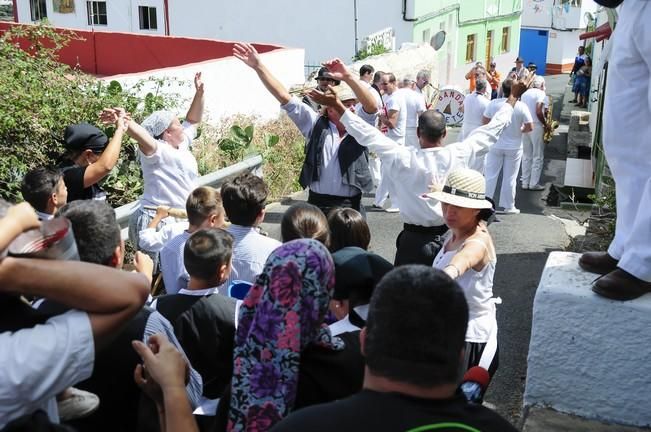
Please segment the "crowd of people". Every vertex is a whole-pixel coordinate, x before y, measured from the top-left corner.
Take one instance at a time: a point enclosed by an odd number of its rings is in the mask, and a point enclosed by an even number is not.
[[[255,431],[409,430],[453,423],[467,430],[510,431],[515,428],[493,411],[469,399],[459,388],[465,371],[480,366],[493,378],[500,362],[493,279],[498,257],[488,227],[497,209],[492,200],[499,174],[503,172],[499,206],[503,213],[519,213],[515,205],[516,179],[522,162],[522,189],[540,190],[544,130],[550,127],[543,78],[535,74],[535,64],[525,68],[520,57],[504,81],[492,62],[487,71],[479,62],[466,76],[470,83],[461,142],[446,144],[446,117],[432,109],[437,95],[426,70],[400,78],[367,65],[354,74],[337,58],[324,63],[316,78],[318,85],[301,99],[291,94],[264,64],[252,44],[234,44],[233,55],[253,70],[305,138],[305,158],[298,182],[308,191],[308,201],[294,204],[282,215],[280,240],[261,232],[269,191],[263,179],[247,172],[229,180],[218,189],[197,185],[198,167],[190,148],[203,114],[204,88],[200,73],[195,76],[195,95],[183,122],[172,112],[155,111],[139,125],[120,106],[103,110],[99,121],[116,126],[112,138],[86,122],[66,127],[63,140],[67,151],[57,168],[39,167],[26,174],[22,186],[23,204],[0,203],[0,355],[0,430],[161,431]],[[125,242],[100,184],[117,162],[125,134],[136,140],[145,186],[140,205],[130,221],[129,238],[136,250],[130,272],[125,270]],[[372,240],[361,195],[375,191],[377,207],[399,212],[404,227],[397,238],[393,264],[368,250]],[[76,246],[76,260],[53,260],[15,246],[18,239],[43,230],[54,218],[67,220]],[[40,248],[54,247],[58,238],[42,237]]]

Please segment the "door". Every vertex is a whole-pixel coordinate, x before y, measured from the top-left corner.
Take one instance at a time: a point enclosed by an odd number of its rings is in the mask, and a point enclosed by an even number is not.
[[[521,34],[519,52],[519,56],[523,58],[526,66],[530,62],[537,64],[537,75],[545,75],[546,71],[547,51],[549,32],[548,30],[526,29],[522,29]]]

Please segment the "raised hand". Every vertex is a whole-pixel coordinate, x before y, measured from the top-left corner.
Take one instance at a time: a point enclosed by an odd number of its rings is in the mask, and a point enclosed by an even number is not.
[[[194,83],[196,92],[203,92],[204,90],[204,84],[201,78],[201,72],[197,72],[194,77]]]
[[[533,79],[534,78],[530,77],[522,80],[514,80],[511,87],[511,94],[514,98],[519,99],[524,92],[528,89],[530,84]]]
[[[24,202],[13,206],[8,209],[5,218],[16,223],[21,232],[40,227],[40,222],[36,213],[29,203]]]
[[[344,81],[351,76],[351,74],[343,63],[339,58],[335,58],[321,64],[327,68],[329,72],[333,79],[340,81]]]
[[[167,339],[163,334],[156,334],[149,338],[146,345],[139,341],[133,341],[132,345],[143,361],[144,366],[138,365],[134,372],[134,378],[139,387],[146,391],[155,389],[150,380],[155,381],[163,392],[167,389],[173,387],[185,387],[189,371],[188,365],[185,359],[180,353]],[[147,394],[156,401],[157,394]]]
[[[153,275],[153,271],[154,267],[153,260],[147,255],[139,251],[137,251],[134,256],[133,264],[135,268],[136,272],[143,274],[148,280],[151,286]]]
[[[256,49],[251,44],[245,43],[235,43],[233,49],[233,55],[242,61],[248,66],[255,69],[260,65],[260,60],[259,55]]]
[[[327,91],[323,92],[316,89],[310,90],[307,94],[311,99],[321,105],[332,107],[337,106],[340,102],[337,96],[330,86]]]

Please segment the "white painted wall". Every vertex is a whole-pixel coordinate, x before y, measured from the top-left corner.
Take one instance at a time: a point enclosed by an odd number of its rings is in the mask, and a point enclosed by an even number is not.
[[[552,24],[552,14],[553,0],[523,0],[523,10],[521,18],[521,23],[522,27],[531,27],[550,28]]]
[[[74,13],[55,13],[53,9],[53,1],[47,1],[47,19],[53,26],[87,30],[93,29],[103,31],[135,32],[149,34],[164,34],[165,30],[163,0],[106,0],[107,14],[107,26],[101,25],[92,26],[88,25],[87,7],[86,0],[74,0],[75,8]],[[157,30],[139,30],[139,13],[138,6],[157,7]],[[18,16],[19,23],[32,23],[29,1],[23,0],[17,2]]]
[[[340,57],[346,62],[350,62],[355,51],[354,28],[354,0],[331,0],[325,1],[283,0],[266,1],[254,0],[240,0],[233,2],[217,2],[213,0],[195,0],[190,8],[186,2],[170,1],[170,32],[174,35],[277,44],[305,48],[306,64],[318,64],[332,57]],[[358,34],[360,45],[363,37],[389,27],[395,29],[396,45],[412,40],[413,23],[402,21],[402,1],[357,0]]]
[[[233,56],[215,60],[135,74],[104,77],[107,81],[116,80],[126,87],[130,87],[141,79],[152,77],[171,77],[183,81],[192,82],[195,72],[201,71],[205,85],[206,119],[209,123],[217,123],[221,118],[239,113],[254,114],[263,119],[275,118],[280,111],[279,104],[262,85],[254,72]],[[263,61],[274,75],[287,87],[303,83],[304,50],[300,49],[282,49],[260,55]],[[188,101],[178,114],[184,114],[194,93],[194,86],[184,86],[161,90],[179,93]],[[143,96],[154,88],[143,88],[141,92]]]
[[[578,46],[583,44],[583,41],[579,41],[579,35],[585,32],[585,30],[562,31],[554,30],[550,30],[550,34],[548,42],[547,63],[556,64],[562,64],[573,63],[576,55]]]
[[[580,6],[574,6],[570,3],[565,6],[554,0],[524,0],[523,4],[522,25],[524,27],[562,29],[572,29],[585,28],[586,24],[584,17],[585,12],[590,12],[594,14],[599,6],[592,0],[580,0]]]

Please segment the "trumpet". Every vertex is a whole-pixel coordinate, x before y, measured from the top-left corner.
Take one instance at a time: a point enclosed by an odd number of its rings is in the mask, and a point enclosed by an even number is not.
[[[553,119],[552,114],[553,116],[553,100],[552,96],[548,96],[549,98],[549,105],[546,113],[545,120],[546,120],[544,130],[543,140],[547,145],[552,139],[554,130],[559,127],[559,123]]]

